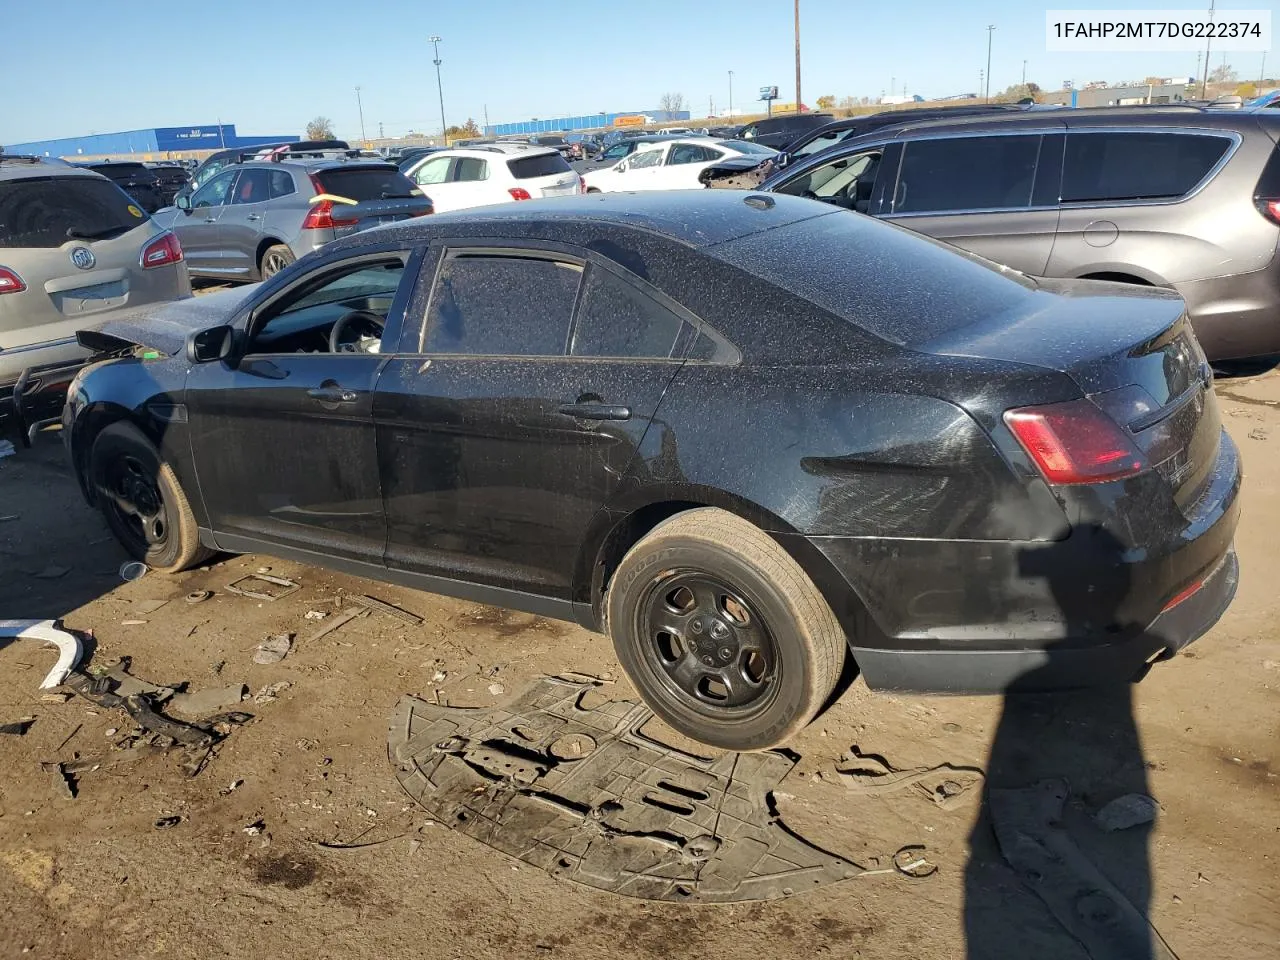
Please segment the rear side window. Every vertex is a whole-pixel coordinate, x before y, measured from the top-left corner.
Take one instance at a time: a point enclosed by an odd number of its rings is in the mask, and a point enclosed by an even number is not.
[[[296,189],[292,177],[287,171],[270,171],[270,199],[278,199],[295,193]]]
[[[508,166],[513,176],[519,180],[556,175],[568,172],[572,169],[564,158],[557,152],[515,158],[508,160]]]
[[[0,182],[0,248],[57,248],[71,239],[105,239],[123,234],[145,221],[147,217],[113,182],[86,176],[21,179]]]
[[[463,182],[469,182],[482,181],[488,179],[488,166],[486,161],[478,158],[468,157],[462,157],[457,159],[454,169],[453,180]]]
[[[620,279],[608,270],[593,266],[587,276],[583,302],[574,331],[570,354],[581,357],[641,358],[665,359],[670,357],[683,324],[680,317],[634,286]]]
[[[1201,134],[1160,132],[1072,132],[1066,138],[1061,198],[1063,202],[1118,201],[1179,198],[1199,184],[1230,148],[1231,140],[1225,137]]]
[[[1029,207],[1041,137],[1037,136],[996,136],[930,139],[909,142],[905,145],[893,211],[897,213],[1000,209]]]
[[[500,356],[562,356],[582,274],[581,266],[548,259],[492,254],[454,254],[445,259],[431,297],[427,318],[424,352]]]
[[[396,168],[381,168],[330,169],[317,172],[315,176],[326,193],[360,202],[380,199],[403,198],[416,195],[416,186]]]
[[[249,204],[263,202],[270,198],[270,177],[274,172],[261,169],[247,169],[242,171],[240,176],[235,185],[233,200],[233,204]]]
[[[719,151],[715,151],[697,144],[677,144],[672,147],[666,164],[671,165],[706,162],[716,160],[722,155]]]

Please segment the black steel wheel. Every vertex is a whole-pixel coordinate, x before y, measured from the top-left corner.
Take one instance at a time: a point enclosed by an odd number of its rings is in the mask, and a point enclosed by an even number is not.
[[[712,507],[682,512],[655,527],[624,556],[607,587],[605,606],[607,624],[618,658],[644,700],[660,718],[684,736],[726,750],[759,750],[783,743],[815,717],[835,687],[847,652],[846,638],[824,597],[794,559],[771,537],[742,518]]]
[[[106,426],[94,439],[88,462],[88,479],[96,502],[117,539],[130,555],[161,572],[177,572],[207,559],[213,552],[200,545],[198,525],[185,494],[171,467],[162,461],[156,447],[137,427],[124,421]]]

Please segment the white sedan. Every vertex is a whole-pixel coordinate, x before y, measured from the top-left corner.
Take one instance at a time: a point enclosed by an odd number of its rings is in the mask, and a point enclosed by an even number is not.
[[[747,141],[715,139],[708,137],[687,137],[646,144],[627,157],[608,168],[589,172],[584,176],[587,192],[600,192],[687,189],[703,189],[697,175],[710,164],[731,157],[742,156],[756,158],[762,162],[778,152]]]

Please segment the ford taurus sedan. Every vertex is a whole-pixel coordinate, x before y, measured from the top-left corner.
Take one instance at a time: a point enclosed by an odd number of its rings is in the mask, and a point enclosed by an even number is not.
[[[707,190],[699,194],[601,195],[522,203],[378,228],[326,245],[257,288],[174,304],[84,338],[107,358],[78,376],[64,412],[64,432],[83,491],[133,554],[160,571],[181,571],[217,551],[270,553],[405,585],[577,622],[610,635],[620,661],[652,709],[682,733],[723,749],[760,749],[786,741],[822,709],[850,656],[872,688],[929,691],[997,691],[1133,680],[1207,631],[1230,604],[1237,580],[1238,452],[1223,431],[1205,361],[1176,295],[1128,286],[1031,280],[903,229],[800,198]]]

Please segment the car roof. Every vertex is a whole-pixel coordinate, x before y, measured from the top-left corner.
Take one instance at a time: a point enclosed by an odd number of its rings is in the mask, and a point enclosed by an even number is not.
[[[575,227],[586,223],[603,224],[660,235],[693,248],[704,248],[809,219],[845,212],[822,202],[778,194],[758,194],[733,190],[610,192],[532,200],[445,213],[375,228],[338,242],[349,248],[380,239],[430,240],[456,226],[458,236],[529,236],[533,227],[549,239],[572,239]]]
[[[300,168],[304,170],[318,172],[337,169],[359,169],[363,168],[400,170],[394,161],[364,157],[348,158],[331,157],[329,158],[285,157],[277,160],[263,158],[246,161],[238,166],[245,168],[261,169]]]
[[[105,176],[90,169],[73,165],[60,160],[23,155],[7,154],[0,154],[0,179],[5,180],[44,178],[51,176],[70,176],[94,178],[106,180]]]
[[[518,157],[555,154],[560,153],[554,147],[522,142],[494,142],[496,143],[453,148],[451,147],[437,153],[447,153],[451,155],[467,156],[483,158],[491,158],[494,153],[502,154],[511,157]]]

